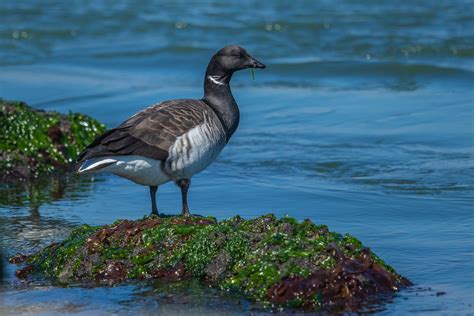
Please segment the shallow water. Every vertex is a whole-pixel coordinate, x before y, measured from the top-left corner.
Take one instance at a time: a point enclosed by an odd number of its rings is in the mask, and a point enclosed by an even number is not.
[[[145,106],[170,98],[201,98],[203,73],[211,54],[227,43],[238,43],[268,66],[264,71],[257,71],[253,82],[249,70],[235,74],[232,89],[241,109],[241,126],[217,161],[194,178],[190,194],[191,211],[223,219],[236,214],[251,218],[269,212],[327,224],[334,231],[353,234],[417,285],[396,295],[390,303],[377,308],[380,314],[472,314],[474,301],[474,205],[473,118],[474,58],[474,7],[470,1],[422,1],[391,4],[342,2],[305,2],[291,8],[283,1],[262,2],[247,1],[225,4],[218,2],[117,2],[97,1],[72,3],[0,2],[0,96],[6,99],[20,99],[42,109],[88,113],[112,127]],[[62,238],[79,223],[104,224],[119,218],[140,218],[149,211],[148,189],[110,175],[99,175],[93,179],[73,177],[61,183],[50,179],[35,187],[1,188],[0,229],[5,232],[0,241],[2,260],[18,251],[30,251]],[[80,287],[66,288],[49,284],[25,285],[14,280],[12,265],[0,267],[0,314],[36,312],[41,314],[84,313],[219,313],[236,314],[253,310],[247,303],[194,285],[178,290],[155,284],[136,284],[95,289]],[[178,214],[180,207],[179,189],[169,183],[158,190],[159,211]]]

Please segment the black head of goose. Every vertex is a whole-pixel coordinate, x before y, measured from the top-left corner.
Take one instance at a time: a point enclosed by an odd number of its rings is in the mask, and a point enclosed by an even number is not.
[[[182,191],[182,215],[190,215],[187,203],[187,193],[192,176],[209,166],[217,157],[239,125],[239,110],[230,90],[230,81],[234,72],[248,68],[265,68],[265,66],[247,53],[241,46],[226,46],[217,52],[211,59],[206,71],[204,85],[204,97],[200,99],[178,99],[165,101],[151,106],[135,114],[115,128],[109,130],[94,140],[78,157],[78,173],[90,173],[102,171],[110,172],[142,185],[149,186],[152,204],[152,214],[158,214],[156,203],[156,194],[158,186],[170,181],[175,181]]]

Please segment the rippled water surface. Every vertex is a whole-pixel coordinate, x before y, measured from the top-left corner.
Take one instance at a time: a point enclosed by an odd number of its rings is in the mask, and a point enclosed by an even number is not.
[[[474,6],[471,1],[412,1],[387,3],[346,1],[288,2],[280,0],[223,2],[61,1],[0,1],[0,98],[25,100],[35,107],[63,112],[78,111],[92,115],[112,127],[140,109],[159,101],[174,98],[201,98],[203,74],[210,56],[224,44],[238,43],[268,66],[264,71],[256,71],[255,82],[247,70],[236,74],[231,85],[242,114],[240,127],[217,161],[202,173],[194,177],[189,199],[192,211],[224,219],[237,213],[249,218],[270,212],[328,224],[333,231],[352,233],[417,285],[396,295],[390,303],[379,308],[380,314],[472,314],[474,310],[474,208],[473,113],[474,65]],[[72,177],[60,180],[48,179],[35,186],[1,187],[0,209],[1,251],[4,259],[17,251],[31,251],[63,237],[79,223],[104,224],[119,218],[139,218],[150,211],[148,189],[110,175],[100,175],[93,179]],[[81,287],[66,288],[49,284],[24,285],[13,280],[14,267],[0,265],[0,314],[19,313],[161,313],[236,314],[252,310],[253,306],[193,284],[179,288],[153,284],[139,284],[93,289]],[[180,212],[179,190],[172,184],[161,186],[158,196],[160,211],[167,213]]]

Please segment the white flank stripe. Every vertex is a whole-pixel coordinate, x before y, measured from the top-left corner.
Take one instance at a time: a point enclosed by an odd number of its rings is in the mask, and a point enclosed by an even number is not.
[[[205,123],[192,128],[191,130],[177,138],[175,142],[169,149],[169,156],[166,162],[166,172],[176,179],[190,178],[195,174],[204,169],[215,160],[225,145],[225,132],[220,128]]]
[[[160,185],[171,180],[167,175],[163,173],[160,166],[161,161],[136,155],[131,156],[113,156],[101,158],[95,158],[88,160],[82,165],[78,171],[78,173],[96,172],[111,172],[119,176],[123,177],[141,185],[154,186]],[[103,168],[99,167],[103,164]]]
[[[111,165],[109,164],[114,163],[118,160],[107,158],[105,159],[94,159],[86,160],[80,167],[78,171],[78,173],[87,173],[88,171],[95,170],[99,169],[101,165]]]

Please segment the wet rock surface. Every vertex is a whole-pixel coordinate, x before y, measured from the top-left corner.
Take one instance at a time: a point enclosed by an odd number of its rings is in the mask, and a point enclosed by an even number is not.
[[[84,225],[75,229],[66,240],[52,244],[37,253],[26,256],[19,253],[9,260],[13,264],[25,264],[17,273],[17,277],[25,279],[46,278],[58,279],[63,283],[83,281],[94,281],[116,283],[134,280],[155,279],[172,282],[194,278],[214,287],[240,293],[248,299],[269,308],[287,308],[307,310],[356,311],[362,310],[366,304],[376,302],[409,285],[409,281],[398,274],[371,251],[352,236],[330,232],[326,226],[314,224],[308,220],[300,222],[288,217],[278,219],[272,214],[246,221],[238,216],[218,223],[214,218],[194,217],[150,217],[135,221],[121,220],[107,226],[95,227]]]
[[[2,129],[0,136],[0,179],[4,182],[11,182],[15,183],[27,180],[31,180],[52,172],[72,170],[74,161],[79,153],[101,133],[105,130],[105,126],[97,121],[85,115],[77,113],[62,114],[33,109],[23,102],[0,100],[0,125]]]
[[[28,258],[29,257],[25,255],[20,253],[17,253],[17,254],[9,258],[8,262],[12,264],[19,264],[25,262]]]

